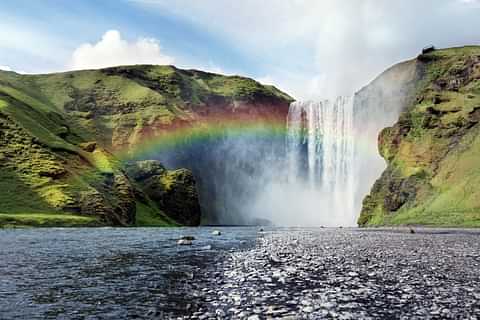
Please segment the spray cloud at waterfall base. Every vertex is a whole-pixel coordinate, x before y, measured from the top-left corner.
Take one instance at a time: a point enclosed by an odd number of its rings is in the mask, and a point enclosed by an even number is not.
[[[270,126],[258,126],[254,131],[241,127],[234,130],[227,126],[219,133],[190,144],[186,144],[169,151],[164,150],[156,156],[169,167],[186,167],[192,170],[198,182],[202,210],[207,218],[203,223],[212,224],[254,224],[268,222],[281,226],[355,226],[361,207],[361,201],[386,164],[378,154],[376,143],[378,132],[398,116],[393,114],[390,121],[372,121],[368,119],[369,108],[359,108],[352,97],[340,97],[332,101],[304,102],[298,101],[291,104],[284,123],[285,128],[272,136]]]
[[[339,97],[332,101],[305,102],[297,101],[290,104],[287,125],[284,171],[287,176],[287,180],[276,181],[264,188],[265,192],[257,199],[258,207],[268,207],[269,219],[280,225],[317,226],[356,226],[363,200],[386,167],[386,162],[380,155],[378,149],[378,135],[383,128],[393,125],[411,98],[409,94],[410,90],[399,75],[409,75],[392,69],[383,76],[379,77],[369,85],[356,93],[353,97]]]
[[[355,146],[353,119],[353,102],[351,98],[345,97],[339,97],[335,101],[303,102],[295,102],[291,104],[288,115],[285,148],[285,157],[283,163],[286,176],[282,181],[272,181],[257,200],[258,211],[262,208],[271,214],[270,219],[279,225],[336,226],[356,226],[356,217],[359,208],[355,204],[356,170],[354,166]]]
[[[221,121],[216,121],[210,126],[182,130],[175,141],[188,141],[184,143],[166,143],[164,148],[152,147],[152,156],[171,168],[185,167],[192,170],[197,181],[204,224],[223,224],[234,225],[264,223],[268,221],[280,226],[356,226],[363,199],[386,166],[384,159],[378,154],[377,139],[380,130],[395,123],[405,103],[406,96],[402,88],[388,80],[382,79],[357,92],[354,97],[340,97],[331,101],[326,100],[315,102],[293,102],[281,117],[274,117],[275,121],[265,121],[260,118],[253,118],[244,123],[234,114]]]

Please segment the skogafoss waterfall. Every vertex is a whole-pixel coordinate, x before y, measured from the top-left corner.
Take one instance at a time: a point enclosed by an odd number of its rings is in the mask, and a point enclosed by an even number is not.
[[[288,115],[286,144],[288,175],[288,183],[297,186],[303,185],[309,195],[318,198],[317,211],[332,224],[354,224],[357,212],[354,207],[355,191],[355,151],[353,112],[353,99],[348,97],[339,97],[335,101],[303,102],[295,102],[291,104]]]

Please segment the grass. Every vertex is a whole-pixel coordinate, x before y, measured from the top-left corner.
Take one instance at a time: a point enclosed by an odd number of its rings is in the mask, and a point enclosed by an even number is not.
[[[122,166],[115,158],[115,151],[129,148],[144,141],[150,129],[166,130],[178,121],[195,119],[195,108],[207,104],[213,97],[229,101],[264,98],[287,103],[293,99],[272,86],[264,86],[251,79],[235,76],[228,77],[200,71],[178,69],[172,66],[139,65],[41,75],[22,75],[11,72],[0,72],[0,210],[3,214],[2,219],[16,225],[57,225],[75,223],[75,216],[51,213],[75,210],[85,210],[85,198],[93,194],[98,195],[93,204],[110,208],[133,196],[125,185],[123,189],[125,198],[119,195],[121,189],[115,189],[115,178],[123,175]],[[137,225],[167,226],[176,224],[147,199],[147,204],[137,204]],[[165,178],[164,184],[169,188],[175,178],[174,174]],[[83,150],[82,145],[96,143],[96,150]],[[23,212],[37,213],[24,216]],[[131,208],[123,205],[119,208]]]
[[[74,215],[63,213],[0,213],[0,228],[32,227],[86,227],[103,226],[97,218],[93,217]]]
[[[396,214],[386,221],[388,225],[418,225],[437,226],[454,227],[452,226],[461,227],[480,227],[480,210],[470,211],[456,211],[452,210],[444,211],[423,211],[416,209],[418,210],[411,210]]]
[[[154,206],[148,206],[142,203],[137,201],[136,210],[137,208],[136,219],[136,226],[141,227],[164,227],[177,226],[177,224],[166,217],[156,210],[153,209]]]
[[[372,192],[359,220],[360,225],[418,225],[480,227],[480,169],[478,165],[480,157],[480,127],[471,116],[472,112],[480,106],[480,70],[478,66],[472,70],[468,81],[464,82],[463,78],[472,61],[480,55],[480,47],[471,47],[437,50],[426,55],[426,72],[424,77],[417,85],[417,102],[408,108],[400,118],[410,126],[407,135],[393,136],[398,133],[399,123],[384,133],[384,144],[380,148],[389,165],[389,170],[398,174],[385,175],[381,180],[381,188]],[[414,200],[409,200],[394,212],[388,212],[384,207],[384,200],[405,191],[399,190],[389,190],[388,185],[392,183],[398,184],[413,175],[417,176]],[[446,87],[440,89],[442,82]],[[454,83],[456,87],[448,87]]]

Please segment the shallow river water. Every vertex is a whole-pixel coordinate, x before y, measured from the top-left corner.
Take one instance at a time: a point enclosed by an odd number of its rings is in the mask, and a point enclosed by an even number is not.
[[[424,229],[412,234],[405,230],[370,230],[327,228],[266,229],[264,233],[255,228],[220,228],[222,236],[212,235],[213,227],[160,229],[150,228],[48,229],[0,230],[0,319],[120,319],[135,318],[158,319],[219,319],[227,318],[262,319],[266,318],[305,319],[341,318],[345,319],[372,318],[466,318],[477,319],[480,315],[480,232],[470,230],[442,230]],[[191,246],[177,246],[176,239],[186,235],[196,237]]]

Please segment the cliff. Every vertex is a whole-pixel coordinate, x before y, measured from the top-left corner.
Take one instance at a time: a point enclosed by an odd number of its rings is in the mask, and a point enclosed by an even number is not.
[[[438,50],[418,56],[415,60],[408,62],[414,69],[407,81],[399,81],[395,88],[403,88],[403,93],[399,92],[401,112],[397,121],[392,125],[382,130],[378,139],[379,152],[387,163],[387,167],[364,200],[362,210],[358,222],[359,226],[393,225],[480,226],[480,169],[479,165],[480,156],[480,47],[467,47]],[[388,110],[390,102],[379,97]],[[377,85],[382,82],[383,75],[376,80]]]
[[[186,127],[213,118],[231,114],[253,118],[283,116],[291,98],[274,87],[262,85],[251,79],[235,76],[225,76],[193,70],[183,70],[170,66],[139,65],[41,75],[22,75],[12,72],[0,71],[0,225],[174,225],[178,224],[197,225],[200,220],[197,186],[191,172],[185,169],[169,171],[156,162],[157,172],[147,173],[145,179],[139,179],[136,171],[126,171],[123,157],[132,153],[148,139],[159,137],[178,127]],[[145,162],[136,167],[145,169]],[[138,158],[132,160],[149,160]]]

